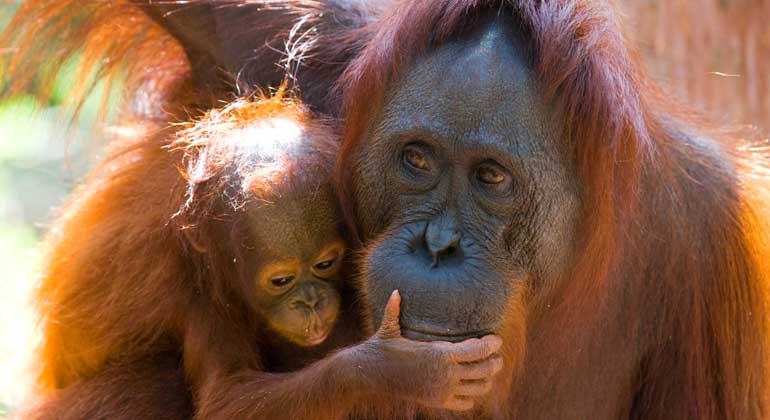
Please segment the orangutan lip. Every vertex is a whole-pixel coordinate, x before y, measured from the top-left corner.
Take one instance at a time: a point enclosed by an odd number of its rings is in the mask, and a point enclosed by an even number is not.
[[[328,331],[319,336],[307,338],[307,342],[312,345],[317,345],[322,343],[325,341],[329,334],[329,332]]]
[[[470,332],[459,334],[449,334],[412,328],[412,327],[401,326],[402,335],[410,339],[421,341],[440,341],[459,342],[473,338],[478,338],[490,334],[488,331],[482,331]]]

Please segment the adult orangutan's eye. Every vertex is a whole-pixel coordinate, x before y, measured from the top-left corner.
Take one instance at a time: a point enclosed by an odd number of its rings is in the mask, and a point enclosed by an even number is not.
[[[499,193],[504,193],[510,190],[512,182],[512,178],[509,172],[497,163],[490,161],[480,164],[475,172],[475,177],[479,185],[488,191]]]
[[[506,178],[506,174],[501,170],[489,164],[486,164],[481,166],[478,170],[477,174],[477,178],[483,183],[492,185],[497,184],[504,182]]]
[[[407,145],[403,150],[402,155],[402,159],[405,166],[412,171],[425,172],[430,170],[431,168],[425,153],[422,148],[416,145]]]

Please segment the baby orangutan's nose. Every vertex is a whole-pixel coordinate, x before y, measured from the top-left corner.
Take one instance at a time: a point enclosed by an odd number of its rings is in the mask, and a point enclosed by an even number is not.
[[[313,311],[317,310],[321,305],[323,298],[319,292],[318,287],[313,284],[306,284],[298,291],[297,295],[297,299],[294,304],[297,308],[303,306]]]

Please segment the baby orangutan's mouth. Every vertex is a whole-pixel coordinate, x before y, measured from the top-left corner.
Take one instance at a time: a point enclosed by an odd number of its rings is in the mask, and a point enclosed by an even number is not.
[[[324,342],[328,336],[330,331],[331,330],[324,330],[317,334],[310,336],[305,337],[305,340],[308,344],[313,346],[318,345]]]
[[[304,332],[299,338],[307,346],[316,346],[322,344],[329,336],[334,326],[333,319],[332,322],[319,322],[308,328]]]

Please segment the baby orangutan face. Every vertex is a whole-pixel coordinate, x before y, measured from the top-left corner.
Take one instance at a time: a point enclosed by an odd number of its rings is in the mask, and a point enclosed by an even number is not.
[[[338,231],[338,218],[335,199],[330,188],[323,186],[320,190],[306,194],[302,197],[282,197],[276,202],[264,204],[254,214],[252,223],[260,265],[255,274],[257,306],[269,329],[298,346],[314,346],[323,343],[329,335],[337,319],[340,308],[340,296],[338,289],[341,283],[341,266],[343,262],[345,244]]]

